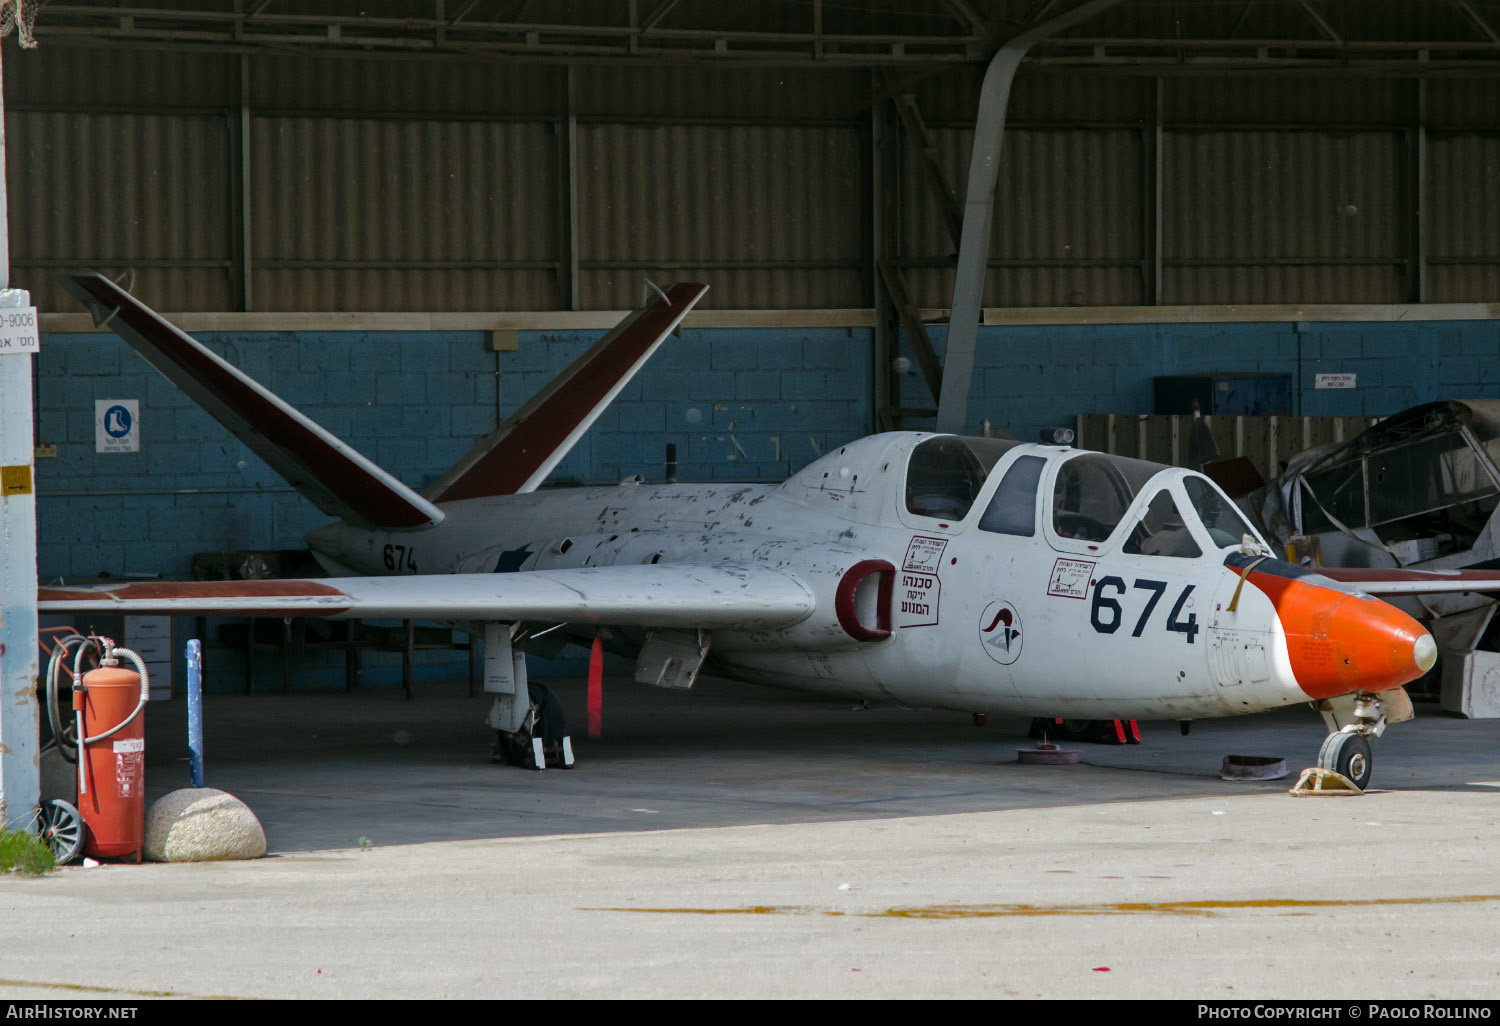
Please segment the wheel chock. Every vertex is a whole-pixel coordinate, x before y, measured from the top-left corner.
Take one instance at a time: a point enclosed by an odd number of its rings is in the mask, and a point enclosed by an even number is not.
[[[1318,767],[1311,767],[1303,770],[1294,786],[1288,793],[1295,797],[1316,796],[1358,796],[1366,793],[1348,778],[1340,773]]]
[[[1080,753],[1074,749],[1064,749],[1054,743],[1039,741],[1034,747],[1017,749],[1017,763],[1034,765],[1076,765],[1079,761]]]

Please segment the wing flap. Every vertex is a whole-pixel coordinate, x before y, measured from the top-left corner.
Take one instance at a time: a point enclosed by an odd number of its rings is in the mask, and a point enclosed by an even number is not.
[[[78,613],[462,620],[585,623],[647,628],[772,629],[791,625],[809,616],[816,605],[812,591],[796,576],[781,571],[735,564],[698,565],[654,564],[513,573],[203,582],[137,582],[84,588],[42,587],[37,608],[44,613]]]

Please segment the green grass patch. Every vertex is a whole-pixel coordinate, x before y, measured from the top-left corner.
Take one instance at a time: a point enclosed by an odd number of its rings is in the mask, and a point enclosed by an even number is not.
[[[43,875],[56,868],[56,860],[50,848],[42,838],[27,831],[21,830],[0,829],[0,873],[14,873],[37,876]]]

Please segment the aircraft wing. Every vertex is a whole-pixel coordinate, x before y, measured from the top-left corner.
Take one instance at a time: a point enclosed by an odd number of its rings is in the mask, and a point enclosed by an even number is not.
[[[726,563],[710,565],[661,564],[544,570],[514,573],[190,582],[146,581],[87,587],[42,586],[37,607],[44,613],[78,613],[456,620],[510,622],[600,624],[644,628],[773,629],[788,626],[808,617],[816,606],[812,590],[796,576],[774,569]]]
[[[1385,596],[1478,592],[1500,592],[1500,571],[1469,569],[1441,569],[1425,570],[1413,569],[1343,568],[1322,567],[1313,569],[1315,573],[1339,583],[1350,585],[1370,595]]]

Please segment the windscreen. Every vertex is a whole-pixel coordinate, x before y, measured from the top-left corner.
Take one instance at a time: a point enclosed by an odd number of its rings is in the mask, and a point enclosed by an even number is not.
[[[1205,479],[1187,476],[1182,483],[1186,492],[1214,544],[1221,548],[1241,545],[1246,534],[1254,539],[1259,537],[1245,520],[1236,507]]]

